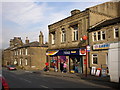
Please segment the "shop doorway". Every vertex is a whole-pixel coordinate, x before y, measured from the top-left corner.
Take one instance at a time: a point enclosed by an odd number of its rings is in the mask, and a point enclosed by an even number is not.
[[[73,70],[77,73],[83,73],[83,63],[82,56],[70,56],[70,61],[69,66],[70,64],[69,68],[70,66],[70,71]]]
[[[64,62],[67,63],[68,63],[66,57],[67,56],[60,56],[60,71],[62,72],[64,68],[63,69]]]

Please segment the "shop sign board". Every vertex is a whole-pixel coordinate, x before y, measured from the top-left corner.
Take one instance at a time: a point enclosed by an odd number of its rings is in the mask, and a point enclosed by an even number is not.
[[[91,75],[95,75],[96,71],[96,67],[92,67],[91,71]]]
[[[90,46],[88,44],[87,49],[87,51],[90,52]]]
[[[102,68],[102,74],[103,78],[105,76],[107,76],[107,69],[106,68]]]
[[[96,75],[96,76],[100,76],[101,70],[101,68],[97,68]]]
[[[86,55],[86,49],[80,49],[79,53],[81,54],[79,55]]]
[[[71,51],[65,51],[62,53],[67,54],[68,54],[69,56],[70,52]]]
[[[71,51],[71,53],[76,53],[76,51]]]
[[[96,72],[96,76],[100,76],[100,70],[97,70]]]
[[[110,44],[106,43],[108,44],[105,43],[103,44],[99,44],[93,45],[93,50],[105,49],[109,49]]]

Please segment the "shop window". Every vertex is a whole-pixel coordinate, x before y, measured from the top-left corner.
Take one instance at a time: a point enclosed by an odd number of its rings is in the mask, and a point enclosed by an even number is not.
[[[62,28],[61,33],[62,31],[61,36],[61,42],[65,42],[66,40],[66,33],[64,28]]]
[[[114,28],[114,38],[118,38],[119,36],[119,28]]]
[[[96,54],[92,54],[92,64],[98,64],[98,55]]]
[[[101,32],[99,30],[98,35],[98,40],[101,40]]]
[[[52,32],[51,35],[51,43],[54,44],[55,44],[55,32]]]
[[[106,32],[105,31],[101,31],[101,40],[105,40],[106,36]]]
[[[72,27],[73,32],[72,30],[72,40],[74,41],[78,40],[78,24],[74,25]]]
[[[92,33],[93,35],[92,34],[93,41],[96,41],[97,39],[96,35],[97,37],[96,32]]]

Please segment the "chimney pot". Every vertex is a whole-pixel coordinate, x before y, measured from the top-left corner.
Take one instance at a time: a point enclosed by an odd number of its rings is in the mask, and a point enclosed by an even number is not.
[[[80,10],[76,9],[75,9],[71,11],[71,16],[76,14],[80,13]]]

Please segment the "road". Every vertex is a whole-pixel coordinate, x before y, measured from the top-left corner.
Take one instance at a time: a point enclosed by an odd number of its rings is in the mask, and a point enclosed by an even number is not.
[[[2,73],[8,83],[10,88],[46,88],[52,90],[54,90],[56,88],[109,88],[111,87],[96,84],[88,82],[84,80],[72,79],[68,78],[51,76],[45,75],[38,73],[39,74],[35,73],[34,73],[27,71],[19,71],[21,70],[14,71],[10,71],[6,69],[5,70],[4,68]]]

